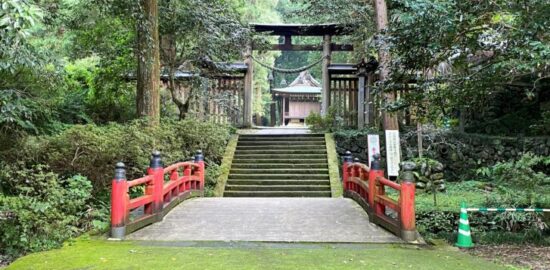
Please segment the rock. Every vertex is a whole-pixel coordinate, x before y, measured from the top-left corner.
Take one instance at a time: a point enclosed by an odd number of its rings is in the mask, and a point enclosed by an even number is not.
[[[434,184],[439,185],[446,183],[445,182],[445,180],[443,179],[439,179],[441,180],[437,180],[433,181]]]
[[[444,166],[441,162],[437,162],[432,168],[433,171],[436,172],[443,172]]]
[[[430,177],[430,179],[435,180],[439,180],[444,178],[444,173],[440,172],[438,173],[432,174]]]

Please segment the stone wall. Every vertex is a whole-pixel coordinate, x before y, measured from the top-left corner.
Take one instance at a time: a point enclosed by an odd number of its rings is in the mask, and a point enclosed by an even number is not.
[[[424,156],[440,161],[445,167],[446,180],[450,181],[473,177],[477,168],[493,165],[500,161],[516,159],[526,152],[531,152],[537,155],[546,156],[550,155],[550,137],[502,137],[473,134],[433,131],[424,133],[423,141]],[[343,155],[347,149],[362,162],[366,163],[368,159],[367,154],[367,133],[355,132],[356,133],[336,132],[334,136],[337,143],[337,151],[339,155]],[[402,159],[406,160],[418,157],[416,131],[401,133]],[[385,143],[384,135],[380,134],[381,151],[382,159],[384,159],[385,153],[384,143]]]

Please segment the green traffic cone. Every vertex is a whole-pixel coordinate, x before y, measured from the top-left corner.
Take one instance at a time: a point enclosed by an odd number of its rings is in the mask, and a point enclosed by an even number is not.
[[[470,248],[474,247],[472,240],[470,227],[468,219],[468,215],[466,209],[467,207],[465,202],[462,202],[461,205],[460,216],[458,230],[458,236],[456,246],[462,248]]]

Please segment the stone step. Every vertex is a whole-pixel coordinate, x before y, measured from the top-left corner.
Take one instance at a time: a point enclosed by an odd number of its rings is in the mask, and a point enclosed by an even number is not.
[[[227,191],[330,191],[330,185],[227,185],[225,189]]]
[[[265,136],[245,137],[239,136],[239,142],[242,141],[291,141],[295,142],[300,141],[325,141],[325,137],[279,137]]]
[[[263,191],[259,192],[251,191],[227,191],[224,193],[224,197],[331,197],[331,191]]]
[[[227,181],[227,185],[330,185],[329,179],[313,180],[305,178],[303,179],[230,179]]]
[[[259,159],[282,159],[286,158],[291,159],[301,159],[299,158],[308,159],[327,159],[327,155],[325,154],[244,154],[236,153],[234,156],[235,159],[250,159],[254,160]]]
[[[254,138],[258,137],[263,138],[271,138],[269,137],[276,138],[286,138],[305,137],[314,138],[319,137],[324,138],[325,135],[321,133],[312,133],[308,134],[267,134],[263,135],[255,134],[243,134],[239,135],[239,138]]]
[[[321,160],[326,163],[306,163],[301,164],[293,163],[281,163],[277,164],[269,163],[250,163],[254,161],[249,161],[249,163],[237,163],[233,162],[232,167],[234,169],[285,169],[289,168],[293,169],[308,168],[320,168],[324,169],[328,168],[328,164],[325,160]]]
[[[229,179],[270,179],[274,180],[281,179],[279,180],[287,179],[302,180],[300,179],[321,180],[329,180],[329,174],[236,174],[230,173]]]
[[[302,150],[317,149],[321,149],[321,146],[317,145],[306,145],[299,144],[295,145],[241,145],[237,145],[236,151],[243,150]]]
[[[320,145],[324,146],[326,141],[322,140],[310,141],[245,141],[239,140],[238,142],[238,146],[272,146],[293,145]]]
[[[301,158],[296,158],[292,159],[284,158],[276,159],[278,158],[266,158],[250,159],[246,159],[234,158],[232,164],[239,164],[250,163],[252,162],[258,164],[282,164],[286,163],[295,164],[322,164],[320,163],[326,164],[327,161],[326,156],[322,158],[311,159]]]
[[[300,174],[328,174],[328,168],[296,168],[292,169],[288,168],[274,169],[255,169],[245,168],[241,169],[235,168],[230,169],[230,175],[235,174],[270,174],[274,175],[285,174],[293,174],[291,175]]]
[[[274,149],[276,150],[270,149],[248,150],[242,150],[237,149],[235,153],[236,155],[251,154],[325,154],[327,153],[326,149],[320,148],[322,149]]]

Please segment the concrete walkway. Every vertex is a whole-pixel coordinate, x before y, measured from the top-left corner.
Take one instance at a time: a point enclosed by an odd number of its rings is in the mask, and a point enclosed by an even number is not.
[[[183,202],[169,213],[162,222],[155,223],[126,237],[130,240],[178,241],[253,241],[276,242],[315,242],[338,243],[401,243],[399,238],[369,222],[367,215],[360,206],[350,199],[338,198],[199,198]]]

